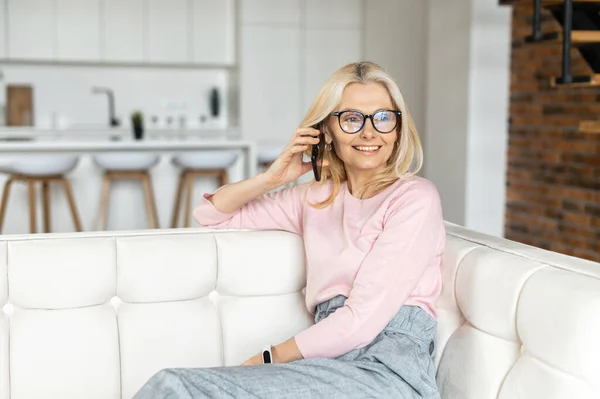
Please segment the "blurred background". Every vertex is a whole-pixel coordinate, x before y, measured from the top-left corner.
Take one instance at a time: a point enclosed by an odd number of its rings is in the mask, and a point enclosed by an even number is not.
[[[526,44],[525,37],[531,34],[532,1],[457,0],[0,0],[0,161],[4,234],[53,231],[81,230],[163,228],[192,225],[189,208],[221,183],[250,177],[273,160],[299,124],[317,92],[332,72],[349,62],[368,60],[381,64],[398,81],[423,140],[426,161],[421,174],[436,184],[442,196],[446,220],[475,230],[590,259],[600,260],[600,172],[600,134],[580,132],[579,123],[597,119],[597,108],[567,109],[564,105],[597,99],[581,98],[581,89],[563,88],[571,97],[558,97],[549,82],[560,69],[561,45],[558,40]],[[561,23],[545,8],[543,27],[561,31]],[[566,162],[582,166],[558,170],[547,165]],[[573,62],[588,66],[575,49]],[[563,156],[584,151],[588,157]],[[572,118],[557,118],[557,113],[568,113]]]

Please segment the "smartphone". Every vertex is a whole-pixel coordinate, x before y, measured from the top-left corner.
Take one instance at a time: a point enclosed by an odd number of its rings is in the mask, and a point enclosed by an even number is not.
[[[325,137],[322,132],[319,136],[319,143],[312,146],[311,160],[314,176],[316,181],[321,181],[323,163],[325,148]],[[319,129],[319,127],[317,126],[314,128]]]

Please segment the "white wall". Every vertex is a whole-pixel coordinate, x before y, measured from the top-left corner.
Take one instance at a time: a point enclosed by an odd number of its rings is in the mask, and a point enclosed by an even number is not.
[[[508,111],[511,31],[510,7],[502,7],[489,0],[431,0],[429,4],[429,25],[426,122],[425,175],[437,185],[442,197],[446,219],[473,229],[495,235],[503,235],[505,199],[505,173]]]
[[[511,7],[499,7],[495,1],[483,0],[365,0],[365,58],[380,64],[394,76],[404,94],[422,139],[425,153],[425,162],[422,174],[436,184],[442,197],[446,219],[473,229],[495,235],[503,235],[505,199],[505,175],[510,63]]]
[[[468,157],[465,225],[472,229],[500,236],[504,235],[504,224],[506,200],[506,173],[510,87],[511,16],[512,6],[499,7],[495,2],[478,0],[473,3],[473,22],[471,32],[470,82],[469,89],[469,114]]]
[[[469,100],[469,63],[471,19],[470,0],[430,0],[427,26],[429,30],[428,41],[427,86],[424,175],[435,183],[442,197],[445,219],[461,225],[465,222],[467,151]]]
[[[128,126],[132,110],[142,110],[148,118],[146,125],[150,127],[165,127],[168,115],[177,120],[184,115],[190,128],[200,127],[200,115],[208,115],[208,96],[211,88],[217,87],[222,95],[222,116],[204,127],[227,127],[227,103],[229,68],[235,61],[233,54],[235,14],[234,1],[194,0],[165,1],[159,0],[112,1],[104,0],[0,0],[0,69],[4,74],[6,83],[33,85],[35,126],[43,128],[64,127],[80,124],[106,126],[108,121],[106,96],[91,94],[91,86],[106,86],[114,89],[116,100],[116,112],[124,125]],[[156,125],[149,120],[154,114],[160,118]]]
[[[91,90],[92,86],[104,86],[112,88],[114,92],[116,113],[123,126],[130,126],[130,115],[133,110],[142,110],[147,118],[146,127],[154,127],[149,118],[153,115],[160,117],[158,127],[164,127],[166,116],[173,116],[176,122],[181,114],[186,116],[188,127],[198,127],[200,115],[209,115],[208,106],[209,91],[213,87],[218,87],[222,96],[222,103],[226,104],[228,72],[224,70],[209,70],[201,69],[99,66],[31,65],[0,64],[0,68],[4,73],[5,81],[9,84],[25,84],[33,86],[35,126],[42,128],[65,127],[82,124],[108,126],[108,103],[106,95],[92,94]],[[227,116],[225,107],[221,107],[222,113],[218,120],[213,122],[212,127],[226,127]]]
[[[345,64],[363,59],[363,14],[364,0],[240,0],[240,63],[241,123],[244,137],[262,143],[285,144],[299,125],[318,92],[330,75]]]
[[[427,43],[428,25],[427,20],[428,0],[365,0],[364,59],[377,63],[386,69],[395,79],[403,93],[418,130],[423,134],[425,121],[426,109],[427,55]]]

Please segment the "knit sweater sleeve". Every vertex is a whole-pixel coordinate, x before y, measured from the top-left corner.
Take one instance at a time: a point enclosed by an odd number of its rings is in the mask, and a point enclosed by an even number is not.
[[[302,185],[271,192],[249,202],[239,210],[231,213],[223,213],[217,210],[210,199],[214,193],[204,194],[203,198],[193,211],[194,219],[202,226],[215,228],[246,229],[259,229],[263,230],[272,229],[289,231],[298,234],[302,234],[302,200],[304,189]]]

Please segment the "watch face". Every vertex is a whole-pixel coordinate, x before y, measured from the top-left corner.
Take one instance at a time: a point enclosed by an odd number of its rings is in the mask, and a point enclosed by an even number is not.
[[[271,356],[270,352],[266,350],[262,352],[263,359],[263,363],[267,364],[268,363],[272,363]]]

